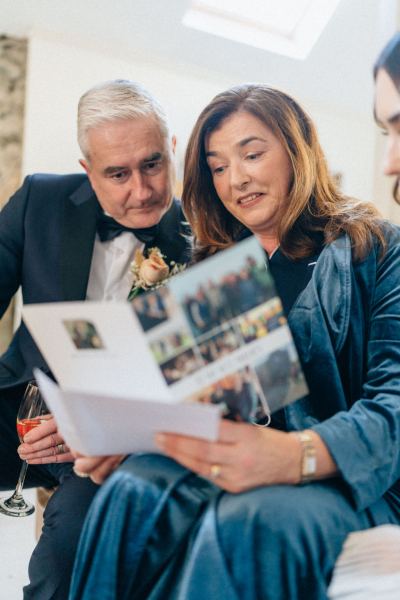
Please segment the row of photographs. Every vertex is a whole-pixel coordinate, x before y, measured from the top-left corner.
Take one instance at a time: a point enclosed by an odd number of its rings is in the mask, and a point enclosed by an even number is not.
[[[183,378],[230,354],[242,346],[266,336],[286,323],[279,300],[275,298],[240,316],[227,322],[196,338],[185,323],[179,322],[179,329],[170,330],[165,334],[160,331],[160,336],[149,341],[153,355],[159,365],[167,384],[171,385],[179,381]]]
[[[247,421],[265,425],[269,424],[271,415],[288,404],[308,393],[302,370],[292,343],[290,343],[273,351],[261,361],[253,366],[248,365],[241,369],[229,374],[188,397],[186,401],[222,405],[222,413],[224,417],[236,421]]]

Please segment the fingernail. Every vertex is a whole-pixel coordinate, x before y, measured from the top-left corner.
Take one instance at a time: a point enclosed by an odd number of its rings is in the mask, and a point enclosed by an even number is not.
[[[161,434],[159,433],[155,435],[155,443],[160,447],[164,447],[166,440],[166,438],[164,434]]]
[[[76,475],[81,478],[88,478],[89,476],[89,474],[81,471],[74,466],[73,469]]]
[[[23,437],[23,441],[27,443],[31,443],[30,442],[32,438],[31,434],[27,433],[29,434],[27,434]]]

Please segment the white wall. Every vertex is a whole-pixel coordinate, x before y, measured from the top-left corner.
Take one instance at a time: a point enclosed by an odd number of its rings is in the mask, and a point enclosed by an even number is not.
[[[181,168],[185,144],[193,124],[200,111],[215,94],[230,86],[240,82],[223,76],[216,71],[205,71],[201,69],[189,73],[177,67],[149,62],[141,57],[126,62],[96,49],[61,43],[48,34],[32,33],[29,43],[28,72],[25,124],[25,141],[23,161],[23,174],[40,171],[65,173],[79,170],[78,160],[80,153],[76,141],[75,115],[78,99],[88,88],[102,80],[120,77],[136,79],[146,86],[157,97],[167,110],[173,128],[178,137],[178,166]],[[307,99],[307,89],[302,97],[297,97],[316,122],[331,170],[343,173],[343,187],[345,192],[363,199],[373,199],[374,158],[374,126],[371,117],[359,117],[356,111],[352,114],[340,114],[334,107],[334,96],[330,107],[314,106]]]

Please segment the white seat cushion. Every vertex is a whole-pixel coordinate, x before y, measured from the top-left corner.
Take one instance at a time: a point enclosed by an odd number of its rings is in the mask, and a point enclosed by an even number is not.
[[[400,600],[400,526],[388,525],[378,527],[350,534],[336,563],[331,583],[328,590],[328,597],[332,600]]]

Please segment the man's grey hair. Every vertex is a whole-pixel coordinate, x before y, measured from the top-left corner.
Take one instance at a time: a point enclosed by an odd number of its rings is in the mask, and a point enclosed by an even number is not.
[[[98,84],[87,91],[80,99],[78,106],[78,120],[77,125],[79,146],[85,158],[89,159],[89,148],[87,134],[89,130],[110,122],[121,120],[131,120],[149,116],[153,116],[158,124],[163,137],[169,138],[169,129],[166,115],[162,107],[146,89],[136,82],[129,80],[117,79]]]

